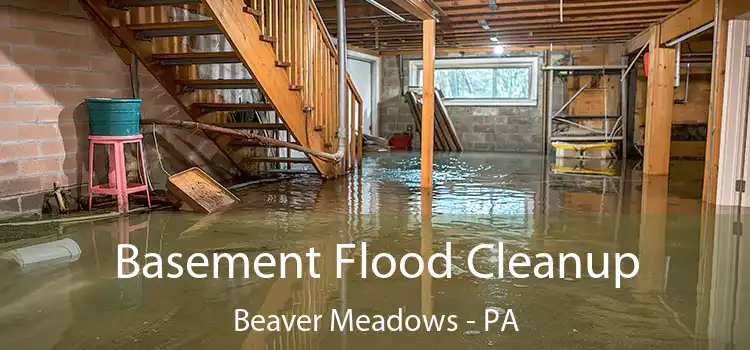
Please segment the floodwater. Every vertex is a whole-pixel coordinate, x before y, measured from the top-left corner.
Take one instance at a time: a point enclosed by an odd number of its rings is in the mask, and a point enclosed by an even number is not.
[[[670,183],[662,178],[643,178],[636,164],[621,165],[613,175],[604,168],[576,176],[536,155],[480,154],[436,155],[433,193],[423,193],[419,187],[419,158],[417,154],[381,154],[365,157],[363,173],[324,183],[309,176],[242,190],[242,202],[224,213],[206,215],[166,210],[103,221],[40,227],[34,238],[3,243],[0,252],[70,238],[82,251],[75,261],[0,268],[0,349],[327,349],[750,349],[750,247],[730,209],[709,208],[707,217],[700,203],[702,162],[675,162]],[[262,278],[252,273],[246,278],[239,272],[232,279],[223,271],[218,278],[117,278],[117,246],[126,243],[138,247],[140,264],[143,254],[244,253],[251,259],[263,253],[305,252],[312,247],[323,254],[317,264],[321,278]],[[567,264],[565,278],[546,279],[505,277],[484,279],[467,272],[468,252],[480,243],[503,243],[506,253],[593,253],[597,270],[602,270],[603,254],[632,253],[640,258],[639,274],[616,288],[614,279],[576,278]],[[362,278],[358,263],[345,268],[341,280],[335,277],[336,244],[368,242],[368,259],[378,253],[430,255],[444,250],[446,242],[452,243],[452,278],[415,277]],[[330,330],[333,309],[367,316],[396,314],[403,308],[405,315],[456,315],[456,330],[401,332]],[[250,315],[323,315],[319,331],[234,331],[235,309],[246,309]],[[499,259],[486,250],[475,258],[478,271],[496,270]],[[502,316],[499,323],[483,326],[487,308]],[[518,327],[501,325],[511,312]],[[13,233],[9,227],[0,227],[0,236]],[[350,257],[361,258],[354,250]]]

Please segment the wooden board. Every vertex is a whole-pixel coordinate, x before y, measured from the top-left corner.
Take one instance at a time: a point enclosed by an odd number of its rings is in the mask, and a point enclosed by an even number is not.
[[[464,151],[462,145],[447,109],[443,102],[442,92],[438,91],[435,95],[436,115],[436,123],[440,124],[448,143],[450,147],[448,150],[458,152]]]
[[[437,92],[435,95],[434,132],[433,144],[436,151],[461,152],[463,148],[453,123],[443,102],[441,93]],[[407,92],[407,99],[416,127],[416,131],[421,134],[422,115],[421,110],[422,105],[420,102],[421,98],[414,90]]]
[[[240,201],[238,198],[199,168],[194,167],[168,177],[167,189],[172,201],[174,205],[181,208],[189,208],[193,211],[210,213],[222,208]]]
[[[421,108],[420,97],[413,91],[407,91],[407,101],[410,107],[410,110],[414,119],[415,127],[417,133],[422,134],[422,130],[421,125],[422,125]],[[436,151],[445,151],[446,149],[444,145],[440,141],[442,140],[439,138],[433,138],[433,145]]]

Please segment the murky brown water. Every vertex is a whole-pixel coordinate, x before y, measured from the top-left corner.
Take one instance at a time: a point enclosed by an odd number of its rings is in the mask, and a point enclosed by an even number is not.
[[[629,170],[618,177],[555,175],[547,161],[535,155],[462,154],[436,156],[434,191],[431,196],[420,193],[418,155],[392,154],[367,157],[363,174],[325,183],[309,177],[243,190],[242,203],[226,213],[206,215],[167,211],[50,229],[49,236],[4,244],[3,251],[64,238],[73,238],[83,251],[76,262],[23,269],[0,269],[0,349],[336,349],[750,349],[750,246],[745,236],[731,232],[735,219],[728,209],[718,209],[722,214],[702,219],[700,197],[702,163],[677,162],[672,171],[678,178],[668,184],[661,178],[641,180],[640,172]],[[358,265],[346,270],[346,279],[335,279],[335,243],[368,241],[371,253],[388,252],[399,257],[409,252],[425,254],[443,249],[445,242],[453,243],[454,265],[464,265],[467,251],[477,244],[503,242],[508,251],[533,253],[634,253],[640,258],[640,274],[616,290],[612,280],[582,279],[480,279],[459,271],[449,279],[395,277],[388,279],[360,279]],[[143,253],[246,252],[251,258],[261,253],[302,252],[313,246],[324,255],[321,261],[322,278],[282,279],[238,278],[200,279],[117,279],[116,248],[119,243],[133,244]],[[401,307],[414,314],[455,314],[459,320],[456,332],[342,332],[326,330],[329,321],[326,315],[320,332],[234,332],[234,310],[240,308],[254,314],[330,314],[331,309],[352,309],[355,315],[393,314]],[[482,321],[487,307],[514,313],[520,331],[497,324],[485,331]],[[488,257],[478,265],[487,271],[498,262]],[[12,233],[7,227],[1,227],[0,235]]]

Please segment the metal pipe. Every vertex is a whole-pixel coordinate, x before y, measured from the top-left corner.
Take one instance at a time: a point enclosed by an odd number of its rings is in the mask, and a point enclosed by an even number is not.
[[[692,38],[711,28],[713,28],[715,24],[714,22],[710,22],[705,25],[698,28],[679,37],[670,41],[665,44],[668,48],[676,45],[684,41]]]
[[[675,50],[676,50],[676,57],[675,72],[674,83],[674,87],[678,87],[680,86],[681,60],[681,43],[677,43]]]
[[[421,21],[411,21],[406,19],[400,15],[391,10],[385,6],[374,0],[363,0],[366,2],[372,5],[400,22],[405,23],[417,23]]]
[[[436,3],[432,0],[426,0],[426,2],[428,5],[430,7],[435,11],[437,12],[439,16],[443,17],[447,17],[447,15],[441,7]],[[494,0],[490,0],[493,2],[494,4]]]
[[[346,34],[346,17],[345,0],[337,0],[337,26],[338,70],[338,121],[339,119],[338,135],[339,141],[338,152],[342,152],[346,147],[346,134],[347,130],[345,129],[347,113],[347,92],[348,88],[347,81],[347,57]]]
[[[687,63],[686,71],[686,75],[685,92],[683,101],[686,105],[688,102],[690,77],[690,73],[691,63]]]

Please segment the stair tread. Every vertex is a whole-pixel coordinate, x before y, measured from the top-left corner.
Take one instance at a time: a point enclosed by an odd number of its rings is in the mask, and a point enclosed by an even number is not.
[[[193,28],[212,27],[216,27],[215,21],[211,20],[198,20],[194,21],[177,21],[171,22],[149,23],[131,24],[127,25],[127,28],[138,31],[145,30],[171,29],[176,28]]]
[[[309,163],[311,162],[309,158],[295,157],[279,157],[261,156],[256,157],[250,157],[246,158],[246,160],[258,162],[270,162],[291,163]]]
[[[286,130],[286,125],[279,123],[218,123],[213,125],[226,128],[235,129],[267,129],[282,130]]]
[[[194,80],[178,80],[177,84],[190,88],[211,89],[236,89],[257,88],[257,83],[252,79],[196,79]]]
[[[199,52],[177,53],[161,53],[153,54],[153,58],[159,61],[163,65],[178,65],[201,64],[241,63],[241,60],[235,51],[222,51],[220,52]]]
[[[244,111],[257,110],[272,111],[275,109],[270,104],[260,103],[193,103],[192,106],[200,109],[201,110],[228,111]]]
[[[147,23],[126,25],[126,28],[136,33],[136,38],[143,39],[155,37],[187,36],[194,35],[209,35],[222,34],[222,32],[213,20],[200,20],[196,21],[186,21],[155,23]]]
[[[112,5],[116,7],[145,7],[167,5],[200,4],[202,0],[113,0]]]

